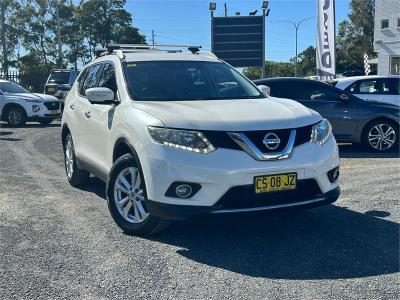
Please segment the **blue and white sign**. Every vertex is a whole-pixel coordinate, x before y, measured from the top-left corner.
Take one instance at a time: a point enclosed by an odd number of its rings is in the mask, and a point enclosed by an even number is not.
[[[317,77],[321,80],[331,79],[335,77],[336,71],[336,67],[335,40],[335,19],[334,0],[317,0],[318,15],[317,16],[318,19],[317,24],[317,49],[316,53],[317,67]]]

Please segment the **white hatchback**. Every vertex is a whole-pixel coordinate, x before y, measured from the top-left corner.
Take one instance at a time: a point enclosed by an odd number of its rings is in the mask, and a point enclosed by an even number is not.
[[[192,53],[147,49],[137,48],[111,50],[93,61],[83,69],[68,96],[62,120],[62,132],[67,178],[72,185],[77,186],[86,183],[91,173],[105,181],[109,210],[116,223],[126,232],[134,234],[147,234],[157,231],[170,219],[184,219],[194,215],[239,213],[286,208],[318,206],[334,202],[339,196],[339,160],[338,149],[328,121],[315,112],[292,100],[266,97],[255,85],[230,66],[209,53],[200,53],[191,48]]]
[[[336,87],[342,90],[344,90],[353,94],[357,97],[364,100],[371,101],[376,101],[383,102],[400,106],[400,75],[394,75],[390,76],[364,76],[348,77],[339,79],[333,82]]]

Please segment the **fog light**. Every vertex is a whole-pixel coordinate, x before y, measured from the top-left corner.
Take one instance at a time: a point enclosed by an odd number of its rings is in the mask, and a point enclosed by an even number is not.
[[[338,180],[340,174],[339,169],[339,167],[337,167],[333,169],[328,172],[328,177],[331,183],[332,181],[332,183]]]
[[[175,192],[178,197],[185,198],[190,197],[192,193],[192,187],[186,184],[181,184],[176,187]]]
[[[35,114],[36,113],[40,111],[40,107],[37,105],[32,105],[32,110]]]

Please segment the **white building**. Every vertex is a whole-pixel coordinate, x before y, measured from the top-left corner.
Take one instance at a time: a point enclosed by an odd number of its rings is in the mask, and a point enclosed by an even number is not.
[[[377,52],[378,61],[378,75],[400,75],[400,0],[376,0],[375,5],[375,14],[374,37],[374,51]]]

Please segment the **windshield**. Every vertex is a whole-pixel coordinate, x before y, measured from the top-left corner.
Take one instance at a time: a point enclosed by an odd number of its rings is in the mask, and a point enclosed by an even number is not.
[[[0,82],[0,91],[2,91],[4,93],[11,93],[9,94],[18,93],[29,93],[29,91],[23,88],[15,83],[11,82]]]
[[[68,84],[69,82],[70,73],[68,72],[55,72],[51,74],[48,81],[49,83],[53,83]]]
[[[228,65],[223,63],[200,61],[147,61],[143,62],[128,62],[124,64],[124,70],[129,90],[135,100],[154,101],[178,101],[209,100],[238,99],[249,99],[264,98],[264,96],[244,77]]]

